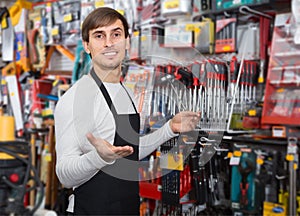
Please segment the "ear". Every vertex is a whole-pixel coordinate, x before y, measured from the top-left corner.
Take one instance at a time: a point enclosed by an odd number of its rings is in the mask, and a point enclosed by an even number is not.
[[[130,38],[129,35],[126,39],[126,45],[125,49],[128,50],[130,49]]]
[[[82,41],[83,46],[86,53],[89,54],[90,54],[90,51],[88,47],[88,42],[86,41]]]

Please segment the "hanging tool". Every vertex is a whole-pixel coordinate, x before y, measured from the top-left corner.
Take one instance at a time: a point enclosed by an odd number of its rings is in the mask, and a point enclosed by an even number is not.
[[[184,101],[183,105],[183,109],[186,110],[191,110],[192,106],[192,88],[193,78],[193,74],[184,67],[180,67],[177,71],[177,77],[176,79],[181,81],[184,85],[183,88],[179,89],[183,91],[183,97],[185,94],[185,97],[181,98],[182,99],[179,99]]]
[[[215,53],[219,53],[234,52],[237,50],[236,41],[237,36],[236,27],[237,19],[236,15],[232,15],[232,16],[228,18],[218,17],[216,23],[216,28]]]
[[[250,74],[251,72],[250,83],[250,87],[252,94],[250,96],[252,100],[252,101],[256,101],[256,89],[258,78],[257,68],[257,64],[256,62],[252,62],[251,66],[251,70]]]
[[[209,201],[211,206],[215,206],[219,205],[221,201],[220,198],[218,188],[218,183],[216,167],[215,161],[215,157],[212,157],[208,164],[209,168],[209,189],[210,187],[209,194]]]
[[[43,43],[46,44],[48,43],[49,39],[49,34],[47,29],[48,21],[46,8],[42,8],[40,12],[41,18],[41,25],[43,37]]]
[[[199,87],[199,78],[200,64],[196,62],[192,64],[191,68],[191,72],[193,76],[193,104],[192,111],[199,111],[198,101],[200,100],[200,96],[198,91]]]
[[[199,107],[197,107],[197,102],[199,99],[200,95],[198,95],[199,83],[199,79],[196,77],[194,77],[193,80],[193,102],[192,111],[197,112],[199,112]]]
[[[199,145],[195,145],[194,149],[192,149],[190,156],[190,165],[192,173],[192,182],[194,189],[196,201],[200,201],[200,197],[203,196],[202,192],[200,191],[199,184],[199,156],[200,152],[199,149]],[[201,204],[200,202],[199,204]]]
[[[34,27],[34,24],[32,20],[29,20],[28,23],[29,29],[27,31],[27,36],[29,44],[30,52],[30,59],[32,64],[34,64],[38,63],[39,59],[39,57],[36,45],[39,32],[39,29]]]
[[[240,188],[241,192],[240,203],[240,208],[243,209],[248,205],[248,199],[247,195],[248,191],[249,183],[247,179],[248,176],[255,168],[253,164],[253,163],[248,160],[245,161],[246,165],[245,168],[242,164],[242,163],[239,164],[238,169],[241,175],[242,179],[241,178]]]
[[[207,103],[206,98],[206,83],[207,73],[206,66],[207,62],[201,62],[199,73],[199,86],[198,95],[199,95],[197,105],[200,109],[201,115],[200,123],[199,127],[203,127],[205,123],[206,114],[205,105]]]
[[[2,33],[2,60],[5,61],[13,61],[14,59],[14,29],[13,27],[17,25],[22,14],[22,9],[26,9],[30,10],[32,7],[32,3],[28,1],[24,0],[17,0],[8,10],[5,6],[4,8],[0,8],[0,17]]]
[[[224,62],[221,67],[221,71],[220,76],[221,85],[220,90],[221,90],[220,97],[220,105],[222,110],[221,111],[221,116],[220,114],[221,122],[220,129],[223,131],[225,128],[226,127],[227,113],[225,113],[229,110],[227,110],[228,104],[226,97],[226,90],[227,88],[227,93],[229,88],[227,87],[226,89],[227,80],[227,76],[228,72],[227,70],[227,66]]]
[[[296,215],[297,207],[297,193],[296,189],[297,179],[297,174],[296,170],[298,169],[299,156],[298,151],[298,141],[297,137],[288,137],[287,155],[286,158],[288,162],[289,160],[289,209],[288,214],[291,215]]]
[[[10,14],[7,8],[5,6],[4,8],[0,8],[0,15],[2,34],[2,60],[5,61],[13,61],[14,57],[14,51],[13,53],[14,47],[14,29],[12,23]]]
[[[213,94],[212,90],[213,86],[212,85],[214,73],[213,65],[211,60],[209,60],[206,65],[207,77],[207,86],[206,103],[206,114],[207,120],[206,118],[207,128],[211,127],[210,126],[211,118],[212,98]]]
[[[245,97],[246,81],[246,75],[247,65],[247,61],[244,61],[244,62],[241,73],[240,86],[241,87],[240,90],[240,113],[243,113],[243,108],[245,101]]]
[[[267,61],[268,57],[267,56],[269,43],[269,39],[271,24],[271,19],[274,17],[268,16],[262,16],[260,13],[260,60],[261,58],[260,65],[260,70],[258,78],[258,82],[260,85],[260,87],[263,87],[264,82],[265,84],[265,79],[266,75],[265,72],[267,67],[266,66],[268,62]],[[261,94],[259,100],[261,100],[263,92],[261,92]],[[263,91],[264,90],[259,90],[261,91]]]
[[[233,97],[236,83],[237,82],[238,70],[238,64],[237,57],[235,56],[233,56],[230,62],[230,94],[231,92],[230,96]],[[238,103],[238,99],[236,102]],[[238,98],[237,96],[236,98]]]

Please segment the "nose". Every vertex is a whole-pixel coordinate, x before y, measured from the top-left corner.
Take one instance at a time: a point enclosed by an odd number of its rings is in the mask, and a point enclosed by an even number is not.
[[[111,37],[106,37],[104,46],[107,47],[111,47],[113,45]]]

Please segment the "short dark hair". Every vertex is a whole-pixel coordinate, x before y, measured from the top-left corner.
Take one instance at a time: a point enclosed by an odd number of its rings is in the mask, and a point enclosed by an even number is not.
[[[128,32],[129,27],[128,23],[125,17],[117,11],[111,8],[107,7],[99,7],[90,13],[85,19],[82,25],[82,37],[83,41],[89,42],[89,31],[97,28],[109,25],[113,23],[117,20],[121,20],[122,23],[124,28],[125,33],[125,37],[126,39],[129,35],[129,30]]]

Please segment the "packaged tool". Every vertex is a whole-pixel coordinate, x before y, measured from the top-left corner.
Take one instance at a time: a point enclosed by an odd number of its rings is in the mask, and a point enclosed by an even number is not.
[[[161,12],[162,16],[167,17],[174,17],[179,16],[188,15],[192,13],[192,7],[191,0],[163,0],[162,3],[161,8]]]
[[[231,190],[231,197],[232,207],[234,211],[239,212],[256,212],[255,205],[255,183],[254,179],[256,166],[256,156],[254,152],[249,148],[238,148],[233,153],[233,157],[231,157],[230,162],[232,166]]]
[[[41,32],[41,14],[42,8],[35,8],[29,12],[28,17],[29,18],[27,22],[27,39],[29,43],[29,50],[30,50],[29,54],[29,58],[33,68],[38,69],[42,68],[44,66],[46,59],[45,54],[46,56],[46,53]]]
[[[264,202],[263,205],[263,216],[272,216],[274,215],[279,216],[283,216],[287,215],[286,209],[285,206],[275,203],[268,202]]]
[[[237,50],[237,42],[236,44],[237,38],[237,15],[234,15],[234,14],[229,17],[217,17],[216,26],[216,32],[215,49],[215,53],[219,53],[236,52]]]
[[[213,53],[214,43],[214,22],[209,18],[204,18],[201,22],[197,23],[195,23],[194,38],[194,46],[200,53],[205,54],[211,54]]]
[[[268,3],[271,1],[269,0],[242,0],[238,1],[232,0],[217,0],[216,3],[216,10],[219,11],[227,10],[232,9],[239,7],[243,5],[259,5],[264,3]]]
[[[76,45],[77,42],[80,38],[80,22],[81,24],[80,14],[81,2],[79,1],[72,1],[64,0],[66,1],[53,2],[52,4],[53,8],[54,20],[54,24],[52,32],[52,34],[54,38],[54,43],[58,44],[71,45]]]

